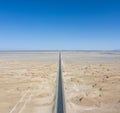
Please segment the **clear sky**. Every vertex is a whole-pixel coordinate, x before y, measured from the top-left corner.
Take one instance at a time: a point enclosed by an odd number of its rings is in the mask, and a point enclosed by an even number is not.
[[[59,50],[63,49],[72,50],[98,50],[100,49],[105,50],[109,50],[120,49],[120,0],[0,0],[0,50],[18,50],[16,49],[23,50],[55,50],[59,49]]]

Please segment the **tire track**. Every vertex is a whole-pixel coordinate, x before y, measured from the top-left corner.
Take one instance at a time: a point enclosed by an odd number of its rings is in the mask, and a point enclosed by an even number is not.
[[[28,102],[31,100],[32,94],[30,89],[29,89],[26,91],[25,92],[21,98],[20,99],[15,105],[9,113],[22,113],[23,110]],[[31,84],[30,86],[32,86]]]

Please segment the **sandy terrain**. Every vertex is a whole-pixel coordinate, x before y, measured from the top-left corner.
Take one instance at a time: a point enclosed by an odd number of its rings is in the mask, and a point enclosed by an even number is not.
[[[57,68],[58,58],[57,53],[9,53],[0,52],[0,113],[51,113],[52,111],[54,94],[55,90],[56,82]]]
[[[65,88],[66,102],[67,113],[120,113],[120,52],[81,52],[67,53],[67,52],[62,54],[63,64],[63,68],[64,74],[63,72],[64,78],[64,84]]]

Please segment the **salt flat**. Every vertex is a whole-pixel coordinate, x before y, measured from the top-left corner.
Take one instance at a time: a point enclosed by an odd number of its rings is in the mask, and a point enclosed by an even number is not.
[[[63,62],[62,61],[63,67],[64,83],[65,89],[66,107],[67,113],[120,113],[120,52],[116,52],[105,51],[101,52],[65,52],[62,54],[62,58]]]
[[[0,113],[51,113],[54,101],[53,101],[55,93],[56,86],[56,82],[58,61],[58,54],[53,52],[54,53],[40,52],[0,52]]]

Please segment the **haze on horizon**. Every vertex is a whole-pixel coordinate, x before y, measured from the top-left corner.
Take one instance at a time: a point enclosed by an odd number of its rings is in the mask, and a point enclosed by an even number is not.
[[[120,1],[118,0],[62,0],[47,0],[41,1],[35,0],[1,0],[0,3],[0,50],[119,50],[120,48]]]

